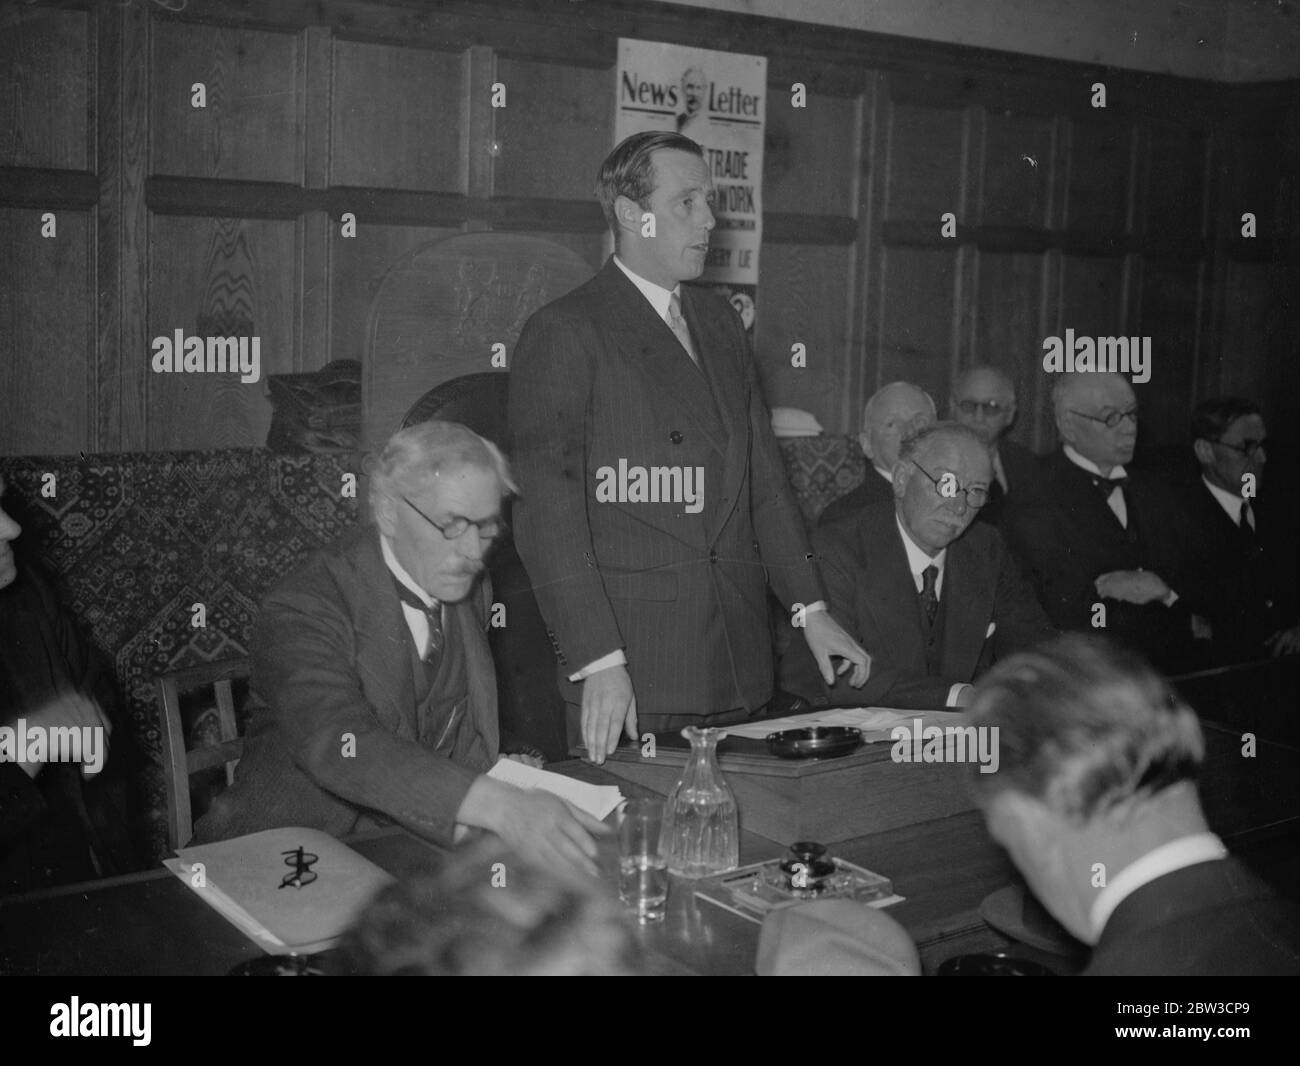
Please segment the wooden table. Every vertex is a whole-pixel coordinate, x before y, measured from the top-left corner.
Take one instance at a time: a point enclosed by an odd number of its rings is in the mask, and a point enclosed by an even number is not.
[[[259,950],[171,873],[160,870],[0,900],[0,973],[60,975],[221,975]],[[991,892],[1017,879],[1003,853],[990,841],[977,812],[967,812],[836,844],[836,855],[891,877],[906,901],[887,909],[917,940],[928,973],[950,955],[1007,948],[1010,942],[988,928],[978,916],[979,903]],[[1227,838],[1229,847],[1286,890],[1300,891],[1300,752],[1264,742],[1253,762],[1242,762],[1238,732],[1208,726],[1210,753],[1203,791],[1211,826]],[[760,926],[695,898],[676,882],[665,922],[639,929],[651,971],[666,974],[752,974]],[[437,870],[446,852],[395,828],[349,840],[350,845],[399,878]],[[786,844],[741,832],[741,862],[746,863],[780,856]],[[605,770],[575,761],[551,767],[586,781],[607,784],[615,781]],[[618,782],[627,795],[643,791],[626,782]],[[613,856],[607,849],[603,864],[612,872]]]

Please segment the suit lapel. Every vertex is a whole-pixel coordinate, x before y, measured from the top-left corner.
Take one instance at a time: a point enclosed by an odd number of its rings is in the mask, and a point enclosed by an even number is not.
[[[992,576],[978,566],[967,542],[960,538],[948,547],[945,563],[942,597],[944,604],[943,663],[944,673],[957,677],[973,677],[985,640],[995,592],[987,578]]]
[[[487,744],[490,756],[494,758],[499,748],[498,712],[495,689],[495,676],[487,641],[480,627],[478,618],[471,606],[471,599],[448,607],[447,614],[449,627],[454,629],[455,639],[459,640],[466,659],[468,684],[469,714],[473,716],[477,730]],[[481,591],[476,589],[472,596],[481,596]]]
[[[726,453],[726,433],[713,402],[708,383],[702,371],[695,365],[665,321],[658,316],[649,302],[611,259],[602,272],[613,297],[607,304],[616,341],[629,356],[631,364],[642,373],[647,390],[667,395],[671,409],[690,419],[718,454]],[[697,350],[707,343],[703,337]]]
[[[867,561],[864,574],[865,603],[875,620],[875,628],[894,661],[901,663],[925,662],[925,639],[922,633],[918,597],[894,514],[891,509],[879,508],[875,521],[864,524],[864,557]]]
[[[359,656],[360,665],[370,676],[369,688],[373,688],[382,699],[371,701],[382,721],[400,735],[415,737],[415,692],[410,653],[411,637],[393,583],[394,579],[381,555],[378,528],[369,527],[358,554],[357,569],[362,595],[359,615],[358,638],[365,641],[363,654]]]

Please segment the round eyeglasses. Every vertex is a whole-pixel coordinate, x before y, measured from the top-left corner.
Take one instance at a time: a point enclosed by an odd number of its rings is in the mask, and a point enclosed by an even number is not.
[[[962,488],[958,483],[954,474],[944,473],[941,478],[936,478],[932,475],[913,458],[911,462],[931,481],[940,497],[946,500],[954,500],[960,492],[964,498],[967,505],[972,509],[979,509],[988,502],[989,494],[988,488],[981,486]]]

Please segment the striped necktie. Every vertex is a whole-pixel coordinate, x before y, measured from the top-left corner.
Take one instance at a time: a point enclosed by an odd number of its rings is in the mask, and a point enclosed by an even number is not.
[[[427,620],[429,633],[426,647],[421,650],[421,659],[426,662],[443,649],[444,637],[441,622],[441,604],[435,600],[432,605],[426,605],[421,598],[394,577],[394,584],[400,600],[405,604],[421,612]]]
[[[694,363],[699,366],[699,359],[694,350],[688,326],[682,314],[680,299],[677,292],[673,292],[670,298],[667,316],[667,323]]]

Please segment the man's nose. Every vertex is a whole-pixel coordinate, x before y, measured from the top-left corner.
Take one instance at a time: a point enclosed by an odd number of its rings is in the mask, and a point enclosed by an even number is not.
[[[471,524],[462,535],[458,543],[457,550],[462,557],[472,561],[480,561],[485,553],[486,546],[479,534],[478,528]]]
[[[21,532],[21,526],[10,516],[4,511],[0,509],[0,540],[8,541],[17,538]]]

